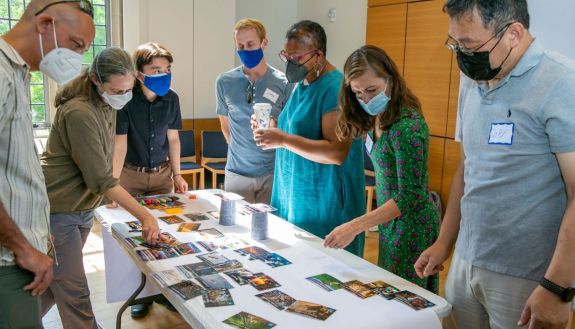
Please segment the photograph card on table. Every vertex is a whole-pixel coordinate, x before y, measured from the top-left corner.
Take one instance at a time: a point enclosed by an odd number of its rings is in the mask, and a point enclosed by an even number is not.
[[[202,276],[212,274],[217,274],[217,271],[211,267],[207,262],[201,261],[201,262],[184,265],[177,266],[176,268],[182,271],[188,272],[191,276],[196,278]]]
[[[249,280],[254,277],[254,273],[244,268],[240,268],[242,269],[238,269],[224,272],[224,274],[228,276],[233,280],[240,285],[244,285],[249,284]]]
[[[167,216],[162,216],[157,218],[168,224],[173,224],[184,223],[185,221],[179,217],[175,215],[171,215]]]
[[[409,306],[415,310],[420,310],[431,307],[435,306],[435,304],[424,298],[412,292],[408,291],[400,291],[395,294],[395,300],[399,301]]]
[[[255,273],[253,278],[249,279],[249,283],[255,288],[260,291],[267,290],[273,288],[280,287],[281,285],[273,279],[267,275],[263,273]]]
[[[184,255],[200,253],[202,251],[192,242],[188,242],[180,244],[174,248],[182,255]]]
[[[357,296],[363,299],[374,296],[376,292],[374,292],[363,283],[360,281],[356,280],[352,280],[344,283],[344,288],[350,292],[354,293]]]
[[[211,275],[206,275],[198,277],[197,280],[207,289],[232,289],[233,287],[224,277],[219,274],[209,274]]]
[[[261,293],[256,295],[256,297],[260,298],[266,302],[267,302],[275,307],[279,310],[283,310],[287,308],[297,301],[292,297],[285,293],[281,291],[276,289],[277,290],[272,290],[267,292]]]
[[[184,216],[193,221],[193,222],[209,220],[211,219],[207,214],[203,213],[190,213],[188,214],[184,214]]]
[[[177,232],[183,232],[188,233],[196,231],[200,228],[201,224],[197,223],[181,223],[178,227]]]
[[[309,302],[303,301],[298,300],[286,309],[286,311],[300,314],[316,319],[324,321],[330,317],[336,310],[332,308],[318,304]]]
[[[400,290],[393,286],[383,281],[379,280],[367,284],[365,285],[369,288],[374,292],[389,300],[393,299],[395,297],[395,293],[399,292]]]
[[[241,329],[265,329],[272,328],[276,326],[276,324],[267,320],[252,314],[245,312],[241,312],[223,321],[223,322],[231,326]]]
[[[202,295],[205,291],[205,289],[199,285],[191,281],[183,281],[168,287],[184,300],[188,300],[196,297]]]
[[[328,274],[324,273],[306,278],[308,280],[314,283],[324,289],[328,291],[332,291],[337,290],[343,288],[343,283],[339,280]]]
[[[212,307],[227,306],[234,305],[234,302],[230,293],[228,289],[210,289],[204,291],[203,295],[204,305],[206,307]]]

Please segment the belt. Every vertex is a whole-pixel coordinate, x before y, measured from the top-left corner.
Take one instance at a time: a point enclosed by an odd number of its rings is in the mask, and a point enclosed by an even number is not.
[[[134,170],[138,172],[147,173],[155,173],[167,167],[170,163],[169,161],[166,161],[156,167],[140,167],[132,165],[126,162],[124,163],[124,167],[128,169]]]

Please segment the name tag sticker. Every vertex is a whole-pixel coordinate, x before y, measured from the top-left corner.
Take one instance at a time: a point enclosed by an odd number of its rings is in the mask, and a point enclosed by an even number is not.
[[[366,136],[365,144],[366,150],[369,156],[369,153],[370,155],[374,143],[372,138],[368,133]]]
[[[279,97],[279,94],[267,88],[266,87],[265,93],[264,91],[263,97],[269,100],[274,103],[276,103]]]
[[[514,144],[513,143],[514,127],[514,123],[492,123],[489,138],[489,144],[510,145]]]

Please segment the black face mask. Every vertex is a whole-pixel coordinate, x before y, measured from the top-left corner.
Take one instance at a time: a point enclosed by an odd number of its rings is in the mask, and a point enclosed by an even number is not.
[[[286,66],[286,77],[289,83],[295,83],[301,81],[308,75],[309,71],[305,65],[303,64],[298,64],[294,63],[291,61],[287,61]]]
[[[499,67],[491,69],[489,58],[490,51],[475,52],[471,55],[466,55],[459,51],[457,53],[457,60],[459,68],[465,75],[474,80],[479,81],[486,81],[491,80],[497,76],[501,70],[501,68],[510,54],[512,49],[511,48],[507,55]]]
[[[509,51],[506,57],[498,67],[492,69],[489,59],[490,54],[497,46],[501,40],[501,36],[496,44],[488,51],[476,51],[466,54],[460,50],[456,50],[458,66],[463,73],[470,78],[477,81],[487,81],[491,80],[497,76],[501,70],[502,66],[510,55],[512,48]],[[508,23],[502,32],[504,32],[510,25]],[[479,47],[480,48],[490,40]]]

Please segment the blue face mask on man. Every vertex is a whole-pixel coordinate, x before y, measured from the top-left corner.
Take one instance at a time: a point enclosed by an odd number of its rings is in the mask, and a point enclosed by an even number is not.
[[[163,96],[167,94],[170,89],[171,81],[171,73],[160,73],[162,74],[148,75],[144,75],[144,79],[143,83],[145,87],[146,87],[159,96]]]
[[[256,66],[260,63],[264,56],[262,48],[258,48],[260,49],[252,50],[238,50],[237,53],[240,58],[240,59],[244,66],[245,66],[249,69],[253,68]]]
[[[386,111],[390,99],[385,93],[387,87],[387,83],[385,87],[379,94],[375,96],[366,103],[358,97],[357,99],[360,105],[361,105],[365,112],[372,116],[375,116]]]

